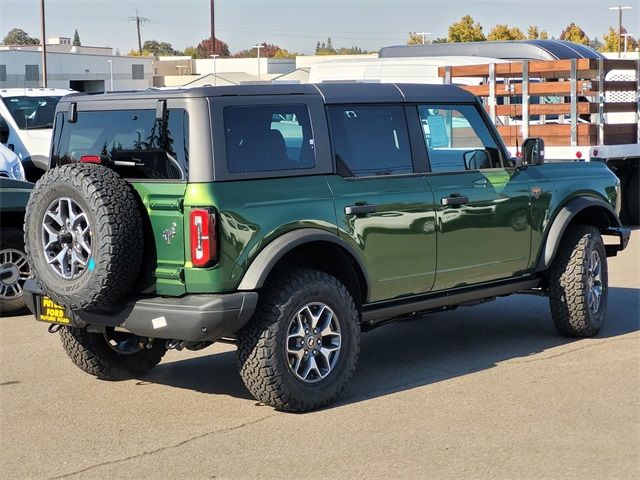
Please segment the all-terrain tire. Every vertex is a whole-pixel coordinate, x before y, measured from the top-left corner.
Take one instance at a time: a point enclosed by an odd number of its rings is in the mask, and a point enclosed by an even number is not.
[[[598,229],[592,226],[578,225],[573,225],[568,227],[562,239],[555,258],[548,272],[548,282],[550,305],[552,315],[556,328],[560,334],[570,337],[590,337],[595,335],[600,331],[606,315],[608,288],[607,258],[602,238]],[[590,306],[590,293],[593,281],[593,276],[590,270],[590,262],[594,252],[599,257],[600,265],[599,281],[601,293],[597,310]]]
[[[4,278],[0,279],[0,316],[16,315],[28,312],[22,288],[26,279],[30,274],[30,268],[27,262],[22,233],[20,229],[8,227],[3,227],[0,231],[0,267]]]
[[[50,169],[35,186],[31,195],[26,209],[25,232],[25,246],[33,273],[41,282],[47,295],[69,308],[90,310],[115,302],[130,290],[139,273],[143,251],[143,231],[141,217],[136,198],[131,186],[111,169],[98,165],[73,164]],[[43,224],[46,213],[56,202],[65,198],[73,200],[83,211],[91,228],[91,257],[86,268],[74,278],[64,278],[54,271],[43,248]]]
[[[76,366],[87,373],[103,380],[123,380],[143,376],[158,364],[166,352],[165,342],[161,340],[154,342],[151,349],[144,348],[135,353],[129,354],[121,354],[110,347],[103,334],[90,332],[85,329],[64,327],[60,331],[62,344],[67,354]],[[132,338],[137,338],[131,334]]]
[[[271,281],[261,294],[257,309],[252,319],[238,334],[238,353],[241,377],[248,389],[256,399],[279,410],[293,412],[303,412],[322,408],[335,400],[348,382],[355,369],[359,352],[359,340],[360,336],[359,315],[351,295],[345,286],[335,278],[321,271],[299,269],[283,273]],[[334,367],[324,378],[313,383],[306,383],[294,374],[287,357],[286,349],[289,324],[302,307],[315,301],[326,305],[335,313],[341,333],[341,348]]]

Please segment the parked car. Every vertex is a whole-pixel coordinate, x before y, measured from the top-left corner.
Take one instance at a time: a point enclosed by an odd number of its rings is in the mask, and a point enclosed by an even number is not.
[[[604,164],[544,163],[544,143],[538,138],[523,142],[523,161],[513,162],[478,98],[456,86],[330,83],[314,85],[250,85],[64,97],[58,105],[50,169],[37,184],[26,209],[26,247],[35,279],[27,281],[29,308],[53,331],[60,331],[63,346],[77,367],[99,378],[113,380],[143,375],[159,363],[168,348],[198,350],[219,341],[237,344],[241,378],[255,398],[280,410],[300,412],[320,408],[335,400],[355,370],[361,332],[399,318],[492,300],[497,297],[527,291],[549,296],[553,320],[560,334],[579,337],[595,336],[604,324],[607,302],[607,259],[626,247],[630,234],[618,220],[620,182]],[[602,235],[616,237],[605,247]]]
[[[19,314],[27,311],[23,289],[25,282],[31,273],[30,267],[27,261],[24,245],[23,228],[25,209],[33,184],[0,176],[0,312],[3,316]]]
[[[52,135],[52,130],[56,106],[60,99],[74,91],[66,89],[40,88],[6,88],[0,90],[0,143],[10,147],[24,165],[29,180],[33,181],[38,179],[48,167],[49,153]]]
[[[0,177],[9,178],[15,180],[26,181],[25,172],[22,164],[20,160],[14,152],[0,143]]]

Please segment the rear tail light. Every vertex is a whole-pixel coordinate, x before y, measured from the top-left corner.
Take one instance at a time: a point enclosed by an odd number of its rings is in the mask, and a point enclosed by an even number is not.
[[[80,162],[82,163],[86,163],[99,164],[103,161],[102,160],[101,156],[97,155],[85,155],[81,157]]]
[[[190,215],[190,230],[191,260],[194,267],[205,267],[209,266],[215,262],[217,258],[217,249],[216,216],[214,211],[210,209],[192,209]]]

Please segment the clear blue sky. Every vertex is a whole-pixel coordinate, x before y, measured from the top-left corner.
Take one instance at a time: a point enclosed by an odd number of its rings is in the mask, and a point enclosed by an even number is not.
[[[635,0],[517,0],[231,0],[216,0],[216,36],[229,44],[232,52],[247,48],[258,42],[274,43],[291,51],[312,54],[317,41],[330,36],[335,47],[356,45],[368,50],[378,50],[381,46],[405,43],[409,31],[427,31],[433,33],[432,38],[446,36],[448,25],[467,13],[482,24],[486,35],[493,24],[502,23],[520,27],[525,32],[528,25],[535,24],[556,38],[565,26],[573,21],[581,26],[590,38],[602,36],[611,25],[617,28],[617,14],[607,8],[619,4],[633,6],[633,10],[624,12],[625,27],[637,38],[640,31],[640,2]],[[209,36],[209,0],[47,0],[47,36],[71,36],[77,27],[83,44],[97,46],[109,45],[125,53],[137,45],[135,26],[128,21],[138,7],[141,15],[149,19],[142,29],[142,40],[154,39],[170,42],[175,48],[181,50]],[[24,29],[32,36],[39,37],[39,0],[0,0],[0,36],[15,26]]]

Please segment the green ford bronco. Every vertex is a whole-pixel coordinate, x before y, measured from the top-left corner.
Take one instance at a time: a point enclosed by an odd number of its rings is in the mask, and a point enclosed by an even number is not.
[[[26,210],[25,241],[33,277],[25,286],[32,313],[60,333],[64,349],[79,368],[103,380],[142,376],[160,362],[167,349],[200,349],[219,341],[237,344],[241,378],[258,401],[288,412],[318,409],[335,400],[355,370],[361,331],[410,316],[470,305],[523,291],[549,295],[552,316],[560,334],[580,337],[597,335],[605,318],[607,302],[607,259],[626,247],[630,235],[618,220],[619,182],[602,163],[543,163],[544,146],[540,138],[525,141],[522,158],[512,159],[476,96],[451,86],[344,83],[311,85],[249,85],[64,97],[57,107],[49,170],[36,185]],[[602,235],[615,237],[606,246]]]

